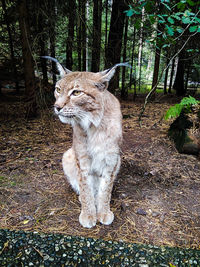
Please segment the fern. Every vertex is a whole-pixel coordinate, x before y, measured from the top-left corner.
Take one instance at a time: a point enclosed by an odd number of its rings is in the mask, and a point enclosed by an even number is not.
[[[198,105],[200,102],[194,98],[190,96],[188,97],[184,97],[179,104],[176,104],[168,109],[164,117],[165,120],[178,117],[183,109],[184,109],[188,112],[190,111],[192,106]]]

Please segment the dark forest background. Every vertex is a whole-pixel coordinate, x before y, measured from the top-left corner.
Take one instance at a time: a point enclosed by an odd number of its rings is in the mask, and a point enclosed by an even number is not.
[[[110,67],[119,62],[129,62],[133,69],[123,68],[118,70],[109,88],[113,93],[120,95],[123,100],[131,96],[135,99],[139,93],[148,93],[152,88],[154,92],[183,96],[197,90],[200,82],[200,1],[184,0],[178,1],[162,0],[158,1],[152,0],[147,1],[141,0],[136,1],[112,0],[24,0],[18,1],[0,0],[0,81],[1,95],[5,87],[15,89],[17,94],[23,94],[26,101],[28,116],[35,116],[38,103],[38,95],[43,98],[53,93],[53,86],[56,81],[57,70],[54,63],[40,57],[46,55],[56,58],[69,69],[74,70],[96,72]]]

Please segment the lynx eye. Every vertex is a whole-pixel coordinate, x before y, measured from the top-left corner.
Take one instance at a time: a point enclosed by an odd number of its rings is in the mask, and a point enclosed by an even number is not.
[[[59,87],[57,87],[55,88],[57,93],[60,94],[61,92],[61,88]]]
[[[82,92],[83,91],[76,90],[75,89],[72,93],[73,96],[77,96],[81,94]]]

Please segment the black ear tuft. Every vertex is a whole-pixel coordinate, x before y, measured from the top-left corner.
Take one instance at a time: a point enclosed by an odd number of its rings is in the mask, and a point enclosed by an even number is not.
[[[102,80],[105,81],[109,82],[114,75],[115,73],[116,68],[122,66],[132,68],[130,64],[127,62],[125,63],[119,63],[114,65],[114,66],[109,69],[105,70],[99,73],[102,75]]]
[[[107,81],[105,82],[101,82],[95,83],[96,88],[100,91],[102,91],[106,90],[108,86],[108,82]]]
[[[61,65],[58,60],[52,57],[48,56],[40,56],[43,58],[48,59],[56,63],[58,70],[61,76],[65,76],[63,75],[70,73],[71,71]]]

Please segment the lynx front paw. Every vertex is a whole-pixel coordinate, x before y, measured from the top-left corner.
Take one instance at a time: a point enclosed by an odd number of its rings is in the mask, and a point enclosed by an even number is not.
[[[86,212],[81,212],[80,216],[79,217],[79,221],[82,226],[87,228],[91,228],[95,226],[96,224],[97,218],[96,220],[96,215],[90,214],[84,213]]]
[[[106,212],[98,213],[98,218],[99,222],[106,225],[110,225],[113,221],[114,219],[114,215],[112,211],[110,211]]]

